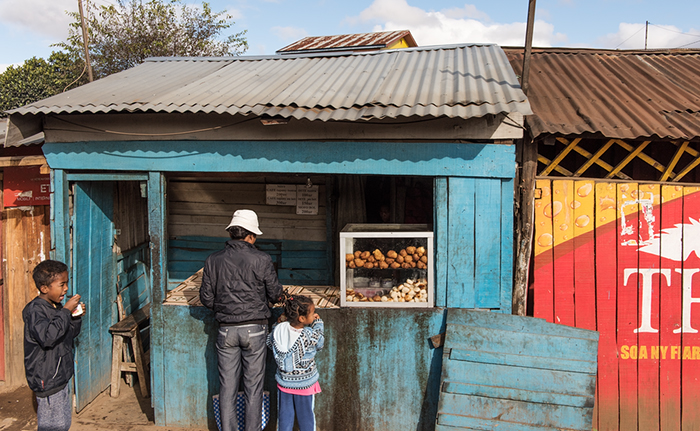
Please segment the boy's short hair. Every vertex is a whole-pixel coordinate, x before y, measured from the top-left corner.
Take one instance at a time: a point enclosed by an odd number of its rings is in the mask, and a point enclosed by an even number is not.
[[[32,276],[38,290],[42,286],[49,286],[59,274],[69,271],[67,265],[62,262],[54,260],[45,260],[37,265],[32,272]]]
[[[236,240],[241,240],[245,239],[248,235],[252,235],[255,239],[256,236],[257,235],[244,228],[239,226],[230,226],[227,230],[229,233],[231,239]]]

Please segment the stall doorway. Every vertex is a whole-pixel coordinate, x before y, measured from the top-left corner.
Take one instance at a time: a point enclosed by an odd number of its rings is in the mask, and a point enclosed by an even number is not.
[[[81,410],[98,395],[110,386],[112,351],[112,339],[108,329],[122,317],[149,303],[151,295],[148,280],[149,269],[148,258],[147,202],[138,181],[79,181],[72,184],[73,205],[71,219],[71,262],[72,294],[80,294],[88,311],[83,320],[81,333],[76,342],[75,389],[77,411]]]

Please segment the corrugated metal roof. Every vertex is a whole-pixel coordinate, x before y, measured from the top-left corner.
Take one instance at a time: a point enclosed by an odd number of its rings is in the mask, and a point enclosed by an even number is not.
[[[526,118],[526,122],[534,137],[545,134],[576,135],[590,133],[598,133],[610,138],[634,139],[652,137],[676,139],[697,139],[700,135],[700,54],[698,50],[646,51],[628,51],[561,49],[533,49],[530,77],[529,99],[535,115]],[[523,48],[505,48],[506,52],[517,74],[522,72]]]
[[[277,51],[277,53],[284,54],[294,52],[306,52],[322,50],[342,50],[365,49],[378,49],[385,48],[406,37],[406,42],[412,47],[416,47],[417,45],[409,30],[404,30],[394,31],[379,32],[356,34],[349,34],[326,36],[306,37],[283,48]]]
[[[16,114],[136,112],[217,113],[267,115],[312,120],[364,120],[416,116],[479,117],[489,114],[517,112],[526,115],[531,113],[530,106],[502,49],[495,45],[457,45],[355,53],[254,57],[187,58],[155,58],[133,68],[66,92],[11,111]]]

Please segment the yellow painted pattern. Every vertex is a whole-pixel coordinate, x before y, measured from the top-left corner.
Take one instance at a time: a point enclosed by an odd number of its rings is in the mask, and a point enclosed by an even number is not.
[[[535,200],[534,218],[535,224],[535,256],[552,249],[554,243],[552,233],[552,204],[551,181],[543,179],[541,180],[536,180],[536,188],[541,191],[541,197]]]
[[[574,236],[582,235],[593,231],[595,224],[594,217],[595,195],[595,182],[588,180],[574,182],[574,190],[573,199],[570,204],[573,211],[573,232]]]
[[[553,231],[554,242],[555,246],[572,239],[574,235],[573,222],[574,224],[574,211],[572,207],[574,203],[574,181],[568,180],[554,180],[552,186],[552,192],[553,196],[552,203]]]

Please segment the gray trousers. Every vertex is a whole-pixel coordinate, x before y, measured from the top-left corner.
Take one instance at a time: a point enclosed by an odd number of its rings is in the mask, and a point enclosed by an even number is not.
[[[37,427],[38,431],[66,431],[70,429],[72,416],[72,408],[70,400],[70,389],[68,384],[64,389],[54,394],[47,397],[36,397],[37,401]]]
[[[262,431],[262,414],[263,384],[265,372],[267,325],[252,324],[243,326],[223,326],[219,328],[216,345],[218,356],[218,366],[220,382],[220,391],[219,396],[222,431],[244,431],[238,429],[236,415],[235,402],[242,374],[243,387],[246,396],[245,431]]]

